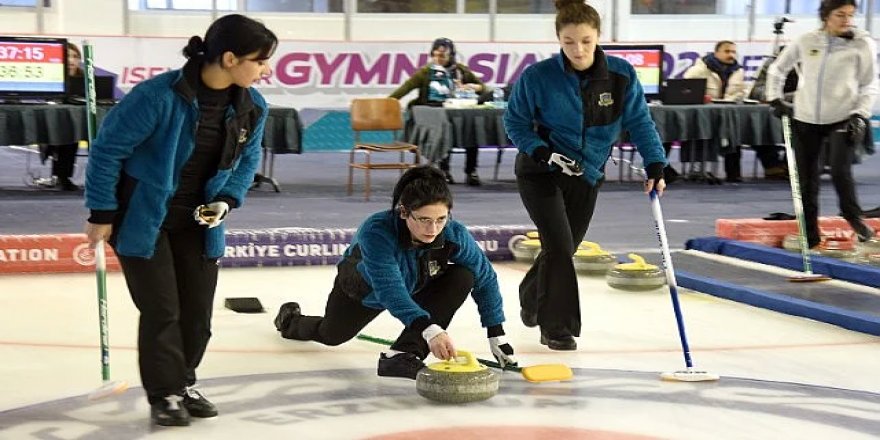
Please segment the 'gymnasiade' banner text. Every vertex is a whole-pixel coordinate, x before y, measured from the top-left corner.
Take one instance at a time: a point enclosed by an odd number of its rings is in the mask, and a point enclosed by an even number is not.
[[[299,108],[346,108],[355,96],[386,96],[409,77],[414,71],[428,62],[429,42],[310,42],[282,41],[270,63],[273,73],[257,86],[271,104]],[[182,65],[186,61],[180,54],[186,39],[156,38],[91,37],[97,67],[117,75],[117,87],[126,92],[143,80]],[[458,61],[468,65],[487,85],[504,85],[514,82],[526,67],[557,52],[559,46],[554,43],[459,43],[457,47]],[[665,44],[664,77],[678,77],[699,58],[714,49],[712,42]],[[753,79],[770,49],[770,43],[739,43],[739,62],[745,67],[747,80]],[[405,99],[415,97],[415,91]]]

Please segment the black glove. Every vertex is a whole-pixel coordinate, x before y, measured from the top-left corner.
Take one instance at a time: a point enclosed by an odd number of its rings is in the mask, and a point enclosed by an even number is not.
[[[551,155],[551,152],[548,147],[544,146],[538,146],[533,152],[531,156],[535,161],[543,165],[547,165]]]
[[[651,179],[656,181],[664,178],[664,169],[665,165],[661,162],[654,162],[645,167],[645,174],[647,179]]]
[[[793,105],[781,99],[776,99],[770,102],[770,104],[773,109],[774,116],[780,118],[783,116],[793,117]]]
[[[855,145],[861,145],[864,143],[867,127],[867,120],[856,114],[852,114],[849,119],[846,125],[846,129],[849,135],[850,141]]]

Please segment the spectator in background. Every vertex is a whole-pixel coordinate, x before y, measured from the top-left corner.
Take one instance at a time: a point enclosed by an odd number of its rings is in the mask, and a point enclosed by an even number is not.
[[[447,99],[454,97],[457,89],[470,90],[478,94],[484,91],[486,87],[466,65],[457,62],[454,42],[447,38],[438,38],[431,45],[431,62],[415,72],[413,76],[392,92],[389,96],[396,99],[401,99],[413,90],[418,90],[418,96],[409,102],[409,106],[419,105],[442,106]],[[465,172],[467,185],[479,186],[481,182],[476,171],[478,164],[478,147],[466,148]],[[450,172],[450,157],[448,156],[440,161],[440,168],[444,173],[449,184],[455,184],[454,179]]]
[[[725,40],[716,43],[714,52],[697,60],[695,64],[685,71],[683,77],[687,79],[702,78],[707,80],[706,92],[712,99],[738,102],[744,98],[746,89],[744,81],[744,70],[737,60],[737,48],[734,42]],[[731,146],[733,151],[724,155],[725,176],[727,182],[741,182],[741,146]],[[693,145],[688,141],[688,145],[682,145],[683,149]]]
[[[48,158],[52,157],[52,179],[47,181],[48,185],[58,188],[64,191],[75,191],[81,189],[71,181],[75,164],[76,156],[79,146],[79,142],[69,143],[71,144],[45,145],[40,145],[40,156],[43,164]],[[82,54],[77,44],[67,41],[67,59],[68,81],[84,81],[84,72],[82,68]]]
[[[838,196],[841,213],[863,243],[874,238],[876,233],[860,218],[863,213],[859,205],[851,169],[860,149],[873,152],[868,120],[878,89],[877,47],[875,42],[869,33],[854,28],[853,21],[857,7],[856,0],[822,0],[819,10],[822,27],[799,37],[784,50],[768,70],[767,97],[778,116],[787,115],[791,117],[792,143],[797,165],[806,226],[807,242],[811,248],[820,245],[821,240],[818,222],[819,208],[818,198],[821,172],[820,156],[823,142],[829,142],[828,156],[833,184]],[[788,72],[800,62],[799,86],[795,94],[793,107],[783,99],[783,88]]]

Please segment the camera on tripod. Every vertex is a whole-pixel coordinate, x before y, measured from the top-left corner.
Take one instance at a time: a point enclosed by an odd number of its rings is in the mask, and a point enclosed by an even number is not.
[[[785,23],[790,23],[795,21],[785,17],[779,17],[775,20],[774,25],[774,34],[779,35],[783,34],[783,28]]]

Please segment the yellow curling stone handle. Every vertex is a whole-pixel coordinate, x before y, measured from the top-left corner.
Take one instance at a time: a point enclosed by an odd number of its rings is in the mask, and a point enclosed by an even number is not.
[[[457,350],[456,357],[451,360],[446,360],[430,364],[427,368],[434,371],[454,373],[469,373],[481,371],[487,369],[487,367],[479,363],[476,358],[471,352],[462,350]]]
[[[607,251],[603,250],[597,243],[588,241],[582,241],[578,247],[578,249],[575,254],[576,256],[580,257],[584,257],[603,256],[610,255]]]
[[[628,256],[633,262],[629,263],[624,263],[616,265],[615,270],[632,271],[651,271],[659,268],[655,265],[649,264],[645,262],[644,258],[639,255],[631,252]]]

